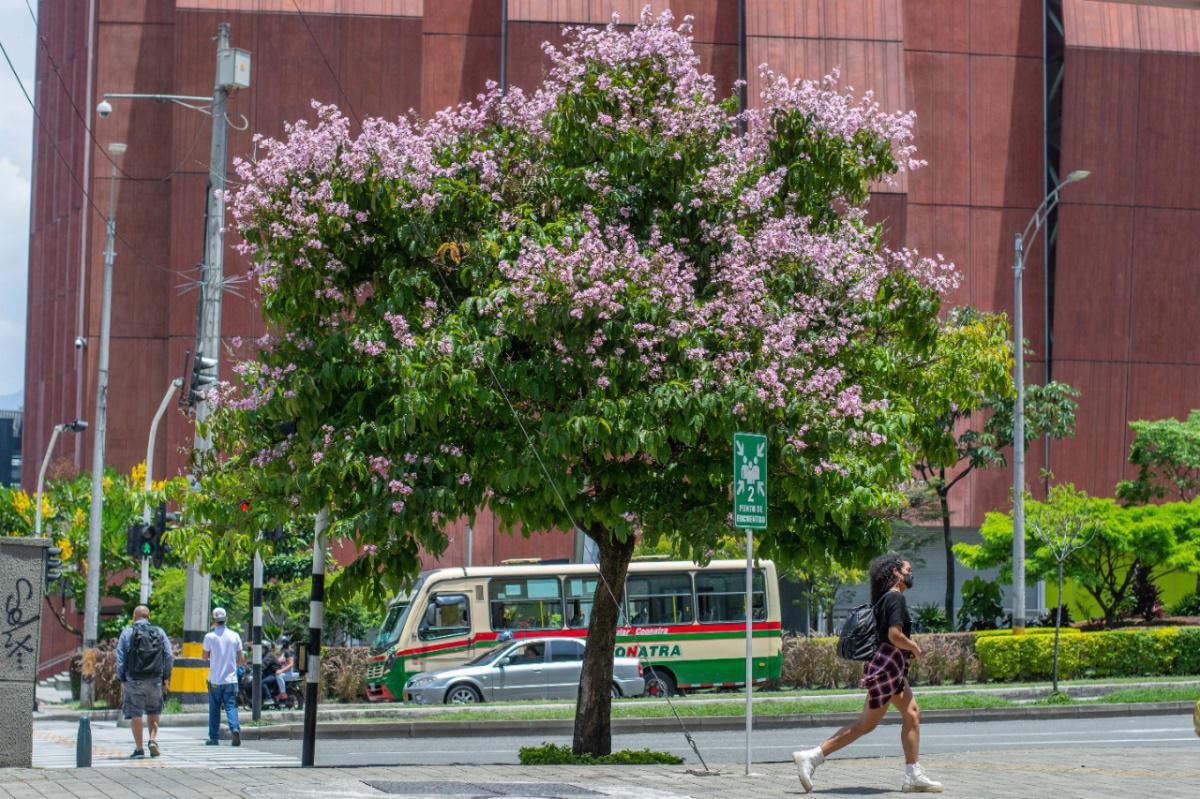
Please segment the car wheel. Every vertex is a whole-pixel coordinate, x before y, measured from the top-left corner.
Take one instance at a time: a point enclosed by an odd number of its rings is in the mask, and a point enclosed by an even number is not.
[[[677,692],[675,681],[670,673],[662,669],[651,668],[645,672],[645,695],[652,697],[674,696]]]
[[[621,698],[622,694],[620,689],[618,685],[614,682],[611,689],[611,694],[612,698]]]
[[[445,704],[465,704],[478,703],[482,702],[482,697],[479,691],[473,686],[466,684],[460,684],[452,687],[448,690],[445,699]]]

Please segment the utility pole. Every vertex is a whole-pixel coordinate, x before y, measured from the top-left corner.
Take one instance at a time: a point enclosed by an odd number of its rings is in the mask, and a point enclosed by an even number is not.
[[[93,441],[92,472],[83,641],[85,650],[94,648],[97,642],[101,568],[103,489],[111,316],[112,286],[115,255],[115,203],[117,172],[116,158],[127,150],[126,144],[112,143],[107,148],[114,158],[110,172],[110,197],[106,233],[101,313],[101,326],[98,359],[95,424]],[[92,682],[83,682],[81,689],[81,705],[87,708],[92,704],[94,694]]]
[[[221,300],[223,287],[224,221],[227,144],[226,102],[232,78],[225,60],[233,56],[229,46],[230,30],[228,23],[220,23],[218,30],[214,89],[211,109],[212,127],[206,209],[206,235],[200,297],[200,320],[195,351],[197,358],[219,359],[221,344]],[[192,562],[187,568],[184,610],[182,659],[173,671],[171,690],[186,704],[201,703],[206,697],[202,643],[207,629],[210,599],[210,578],[199,562]],[[211,441],[199,431],[209,412],[208,402],[201,397],[194,410],[197,427],[194,446],[199,453],[207,452],[211,447]]]
[[[324,612],[325,539],[329,524],[330,509],[323,508],[316,516],[313,542],[310,599],[310,619],[309,640],[306,646],[305,670],[306,686],[302,743],[302,767],[313,767],[315,760],[315,744],[320,672],[320,666]]]
[[[262,628],[263,578],[264,564],[260,552],[256,551],[254,555],[252,577],[251,597],[252,617],[251,628],[252,650],[252,720],[257,721],[261,720],[262,697],[262,677],[263,651]]]

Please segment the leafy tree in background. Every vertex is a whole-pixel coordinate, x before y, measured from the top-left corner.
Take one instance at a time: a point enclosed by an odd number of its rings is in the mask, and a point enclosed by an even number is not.
[[[126,612],[114,619],[101,620],[100,639],[113,636],[124,624],[129,612],[137,602],[141,560],[126,555],[126,530],[129,524],[141,519],[145,502],[155,508],[159,502],[177,502],[187,489],[183,478],[154,482],[149,493],[144,490],[145,466],[142,462],[127,475],[107,467],[103,480],[104,501],[101,534],[102,594],[121,599],[126,606]],[[90,475],[49,479],[43,490],[43,531],[62,551],[63,575],[57,589],[63,596],[84,597],[89,537],[88,522],[92,488]],[[31,536],[35,534],[35,499],[17,487],[0,488],[0,524],[5,535]],[[54,612],[54,616],[69,633],[82,634],[67,622],[65,613]]]
[[[1200,410],[1192,410],[1184,421],[1171,418],[1156,420],[1143,420],[1131,422],[1135,437],[1130,449],[1129,462],[1138,468],[1137,479],[1119,481],[1116,490],[1117,497],[1126,504],[1142,504],[1166,498],[1189,502],[1200,494]],[[1200,595],[1200,574],[1197,574],[1196,593]]]
[[[1088,518],[1093,531],[1086,546],[1075,550],[1063,561],[1064,574],[1082,587],[1101,608],[1106,626],[1114,625],[1128,599],[1138,569],[1145,569],[1152,580],[1172,571],[1200,572],[1200,500],[1125,508],[1113,499],[1053,494],[1050,504],[1028,500],[1027,517],[1052,519],[1063,511],[1053,506],[1070,501],[1070,513]],[[973,569],[1000,568],[1002,580],[1011,581],[1012,519],[1008,513],[988,513],[981,529],[983,543],[976,545],[957,543],[954,552],[964,564]],[[1045,577],[1056,573],[1058,564],[1052,548],[1039,540],[1035,547],[1027,550],[1027,571],[1031,576]]]
[[[770,436],[770,528],[758,537],[760,555],[794,565],[831,550],[852,561],[885,547],[890,531],[882,512],[899,504],[912,461],[906,442],[914,411],[909,396],[936,339],[940,294],[954,280],[951,266],[880,246],[880,230],[864,218],[870,183],[913,166],[912,115],[887,113],[826,83],[791,82],[766,72],[761,105],[739,119],[733,99],[718,101],[713,77],[699,73],[689,33],[647,13],[633,30],[574,28],[562,50],[545,46],[552,66],[537,92],[497,91],[426,121],[366,119],[358,136],[336,108],[319,107],[317,124],[291,124],[285,140],[263,142],[259,160],[237,166],[242,185],[233,205],[271,328],[208,424],[218,457],[197,465],[205,482],[251,486],[269,515],[313,514],[325,508],[361,551],[330,591],[381,603],[417,573],[420,551],[442,552],[447,522],[488,506],[511,530],[581,529],[597,546],[600,573],[576,711],[574,752],[610,752],[610,684],[619,601],[636,540],[678,539],[680,551],[702,560],[730,531],[731,441],[734,430],[760,430]],[[245,544],[226,503],[216,503],[202,548],[217,559]]]
[[[967,306],[954,309],[944,321],[935,354],[913,398],[916,411],[913,439],[916,455],[915,474],[926,491],[935,496],[944,545],[946,576],[944,607],[947,620],[955,619],[956,584],[949,495],[973,470],[1006,466],[1005,449],[1012,446],[1012,418],[1015,395],[1011,374],[1012,348],[1010,329],[1003,314],[989,314]],[[1025,403],[1025,447],[1043,434],[1059,440],[1074,433],[1078,391],[1065,384],[1053,381],[1043,385],[1027,385]]]
[[[1045,501],[1033,507],[1026,521],[1026,528],[1030,536],[1048,555],[1055,563],[1057,575],[1057,605],[1055,615],[1055,636],[1052,663],[1053,692],[1058,693],[1058,659],[1061,627],[1063,618],[1065,563],[1076,553],[1086,548],[1096,534],[1099,524],[1095,506],[1088,503],[1088,494],[1078,490],[1071,484],[1051,485]]]

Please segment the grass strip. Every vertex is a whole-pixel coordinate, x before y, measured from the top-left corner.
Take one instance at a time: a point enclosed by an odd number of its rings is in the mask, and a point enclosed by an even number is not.
[[[647,750],[623,750],[600,756],[594,756],[589,754],[575,755],[569,746],[544,743],[540,746],[520,747],[519,752],[519,761],[521,765],[652,765],[661,764],[676,765],[684,763],[683,759],[670,753]]]

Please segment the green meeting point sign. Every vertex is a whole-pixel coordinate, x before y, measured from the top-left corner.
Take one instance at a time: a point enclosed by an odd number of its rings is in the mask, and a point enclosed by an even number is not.
[[[734,436],[733,476],[734,480],[734,528],[763,530],[767,528],[767,438],[764,434],[736,432]]]

